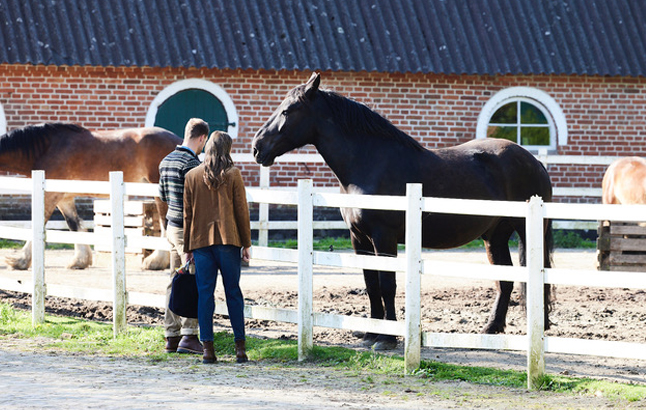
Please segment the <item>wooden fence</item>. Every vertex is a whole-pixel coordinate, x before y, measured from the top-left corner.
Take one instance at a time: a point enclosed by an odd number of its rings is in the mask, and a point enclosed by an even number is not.
[[[420,184],[408,184],[406,197],[348,195],[314,192],[311,180],[300,180],[297,191],[258,189],[247,189],[249,202],[298,205],[298,250],[275,249],[259,246],[253,248],[253,258],[298,263],[299,291],[299,310],[279,309],[245,306],[245,316],[250,318],[298,323],[299,358],[306,358],[313,345],[312,330],[314,326],[364,331],[402,336],[405,342],[405,365],[407,373],[419,367],[421,346],[487,349],[505,349],[527,351],[528,388],[536,388],[545,368],[545,352],[551,352],[642,359],[646,359],[646,344],[544,337],[543,308],[543,284],[646,289],[646,279],[641,272],[602,272],[586,270],[548,269],[543,268],[543,243],[542,228],[544,219],[644,221],[646,205],[602,205],[543,203],[537,196],[526,202],[512,202],[423,198]],[[125,308],[127,303],[164,307],[164,296],[125,291],[125,243],[152,249],[168,249],[168,244],[163,238],[141,237],[126,238],[123,228],[123,202],[126,196],[157,195],[157,186],[149,184],[124,184],[121,173],[110,173],[110,182],[46,180],[42,171],[34,171],[30,180],[0,177],[0,188],[32,191],[32,229],[2,227],[0,237],[12,239],[33,239],[32,283],[20,283],[0,278],[0,288],[32,293],[34,324],[44,321],[44,295],[112,301],[114,305],[114,334],[125,331]],[[528,314],[527,335],[501,335],[421,333],[421,274],[480,279],[528,282],[527,310]],[[517,217],[526,219],[527,241],[527,267],[477,265],[431,261],[421,259],[421,227],[419,223],[422,212]],[[405,321],[398,322],[314,312],[312,306],[312,274],[314,265],[399,271],[406,273],[405,296]],[[314,206],[399,210],[406,212],[406,251],[396,258],[312,251],[312,212]],[[113,291],[107,295],[105,291],[61,286],[44,286],[44,248],[45,238],[50,242],[98,244],[110,244],[112,252]],[[112,236],[108,238],[90,233],[46,231],[43,222],[44,195],[46,191],[107,194],[111,196]],[[226,314],[226,305],[216,304],[216,314]]]

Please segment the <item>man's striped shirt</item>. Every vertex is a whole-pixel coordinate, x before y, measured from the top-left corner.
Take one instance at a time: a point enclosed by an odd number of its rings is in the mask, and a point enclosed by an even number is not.
[[[184,146],[177,146],[175,150],[165,157],[161,162],[159,166],[160,176],[159,188],[160,194],[160,199],[168,204],[168,209],[166,217],[169,225],[181,228],[183,227],[183,203],[184,181],[185,174],[190,170],[200,164],[200,161],[193,151]]]

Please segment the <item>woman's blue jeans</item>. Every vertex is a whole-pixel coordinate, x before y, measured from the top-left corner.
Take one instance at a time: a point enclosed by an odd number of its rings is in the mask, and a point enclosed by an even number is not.
[[[239,285],[241,269],[241,256],[239,247],[228,245],[215,245],[197,249],[193,251],[196,268],[196,279],[198,291],[198,319],[201,341],[213,341],[213,318],[215,305],[214,294],[218,272],[221,272],[224,286],[229,316],[235,341],[245,340],[244,315],[244,299]]]

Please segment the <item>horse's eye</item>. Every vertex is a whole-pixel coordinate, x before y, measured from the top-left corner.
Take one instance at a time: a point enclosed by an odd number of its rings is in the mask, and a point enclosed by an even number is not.
[[[288,110],[284,110],[284,112],[283,110],[281,114],[284,116],[287,116],[288,114]]]

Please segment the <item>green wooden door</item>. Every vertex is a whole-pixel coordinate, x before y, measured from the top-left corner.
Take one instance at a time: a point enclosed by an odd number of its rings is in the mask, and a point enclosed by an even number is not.
[[[155,125],[169,130],[177,134],[180,138],[184,138],[184,129],[186,124],[190,118],[200,118],[207,122],[211,132],[216,130],[227,131],[229,125],[236,125],[228,122],[227,114],[220,100],[210,93],[200,89],[187,89],[179,92],[167,99],[158,109],[155,119]]]

